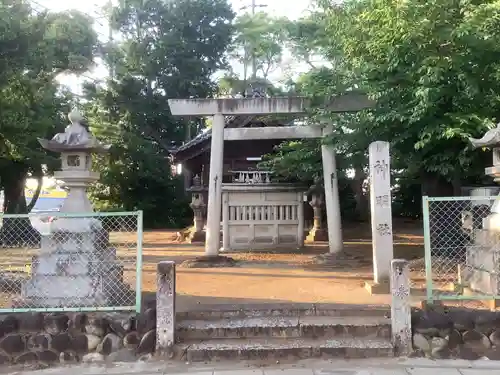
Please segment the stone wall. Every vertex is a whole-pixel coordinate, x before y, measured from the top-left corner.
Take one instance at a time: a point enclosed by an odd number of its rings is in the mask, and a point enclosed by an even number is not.
[[[486,310],[470,309],[440,306],[431,306],[423,310],[412,310],[412,327],[414,355],[426,356],[436,358],[460,358],[470,360],[481,359],[500,360],[500,312],[493,312]]]
[[[131,361],[147,357],[154,351],[156,339],[156,308],[150,308],[139,314],[126,312],[106,313],[28,313],[6,314],[0,315],[0,364],[20,364],[31,363],[50,364],[59,362],[64,363],[76,361],[88,362],[113,361]]]

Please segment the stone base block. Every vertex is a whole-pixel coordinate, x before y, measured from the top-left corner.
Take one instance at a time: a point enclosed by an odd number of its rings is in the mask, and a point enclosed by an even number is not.
[[[495,272],[500,271],[500,249],[495,246],[468,246],[466,249],[466,263],[468,268],[477,269],[481,269],[485,271],[491,272]]]
[[[371,295],[386,294],[390,294],[391,293],[390,289],[390,285],[389,281],[379,282],[381,283],[376,283],[372,281],[366,282],[365,283],[365,288],[370,294]]]
[[[480,246],[489,246],[500,245],[500,232],[498,231],[482,229],[475,229],[474,232],[474,244]]]
[[[463,284],[468,286],[472,291],[483,294],[492,295],[496,295],[500,294],[500,276],[496,273],[478,269],[470,269],[466,271],[468,272],[462,271],[461,277],[463,280]]]
[[[205,243],[206,237],[206,233],[205,231],[193,232],[195,231],[191,232],[187,239],[187,242],[190,243]]]
[[[320,229],[312,228],[308,234],[306,238],[307,243],[308,242],[319,242],[328,241],[328,233],[327,229],[323,228]]]

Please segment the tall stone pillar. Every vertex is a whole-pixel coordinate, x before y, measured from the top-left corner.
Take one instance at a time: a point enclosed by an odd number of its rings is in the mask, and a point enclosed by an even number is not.
[[[341,217],[336,163],[336,153],[333,147],[327,144],[322,144],[321,148],[322,154],[323,174],[325,193],[325,201],[327,217],[328,240],[329,244],[329,252],[333,254],[341,252],[343,248]]]
[[[205,248],[205,256],[212,257],[218,256],[220,247],[220,242],[222,195],[223,162],[224,142],[224,132],[225,122],[224,115],[216,113],[213,117],[210,156],[209,187],[208,197],[207,228]]]
[[[374,278],[373,283],[367,283],[366,286],[369,291],[375,294],[382,293],[384,294],[389,293],[389,280],[391,272],[391,262],[393,258],[393,244],[391,198],[390,183],[390,162],[389,143],[387,142],[377,141],[370,144],[369,149],[370,183],[370,197],[372,236],[373,258],[373,268]]]

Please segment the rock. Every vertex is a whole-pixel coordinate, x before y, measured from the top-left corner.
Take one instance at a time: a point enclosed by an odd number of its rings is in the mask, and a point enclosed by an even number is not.
[[[480,358],[482,356],[478,354],[478,353],[471,349],[467,347],[463,346],[459,346],[458,349],[458,357],[462,359],[469,360],[476,360]]]
[[[69,327],[71,331],[78,332],[84,332],[85,330],[85,326],[87,322],[87,315],[84,313],[76,313],[71,316]]]
[[[6,364],[11,362],[11,357],[6,353],[2,351],[0,351],[0,365],[2,364]]]
[[[433,337],[430,341],[431,352],[431,356],[440,358],[443,354],[448,348],[448,342],[446,339],[439,337]]]
[[[452,325],[451,321],[445,316],[434,311],[427,311],[415,318],[413,323],[414,331],[421,334],[428,336],[438,336],[441,330],[451,329]]]
[[[80,354],[88,352],[89,345],[89,341],[87,337],[87,335],[82,333],[83,334],[77,334],[73,337],[72,344],[72,350],[77,353],[81,353]]]
[[[142,338],[136,350],[136,353],[140,355],[154,352],[156,345],[156,329],[151,329],[153,330],[148,331]]]
[[[495,330],[490,334],[489,338],[492,344],[496,346],[500,346],[500,330]]]
[[[478,354],[484,353],[488,349],[492,346],[487,336],[480,332],[475,330],[471,330],[464,333],[462,337],[464,342],[463,346],[473,351]]]
[[[87,351],[91,351],[95,350],[100,343],[101,342],[101,338],[98,336],[91,334],[86,334],[87,342]]]
[[[0,337],[13,332],[17,332],[19,329],[19,322],[17,318],[15,316],[11,315],[5,315],[7,316],[0,317]]]
[[[89,318],[85,326],[85,332],[88,334],[94,335],[103,338],[106,334],[108,326],[108,322],[105,318],[97,317],[91,317],[93,318]]]
[[[474,320],[473,316],[471,312],[463,309],[450,310],[447,315],[448,315],[449,319],[453,322],[454,328],[461,332],[474,329]]]
[[[492,347],[484,353],[484,356],[488,358],[490,360],[496,360],[496,361],[500,360],[500,348]]]
[[[33,313],[29,312],[27,313],[17,314],[17,319],[19,322],[19,330],[25,332],[39,332],[43,330],[44,324],[44,315],[38,311]]]
[[[130,314],[108,314],[106,317],[109,323],[110,330],[122,338],[129,332],[136,328],[136,321],[135,317]]]
[[[39,360],[48,363],[55,362],[59,360],[59,354],[52,350],[42,350],[36,352],[38,359]]]
[[[149,331],[153,329],[156,329],[156,309],[154,308],[149,308],[139,315],[137,319],[137,330],[140,334],[144,334]]]
[[[19,364],[24,364],[37,361],[38,359],[36,352],[29,351],[21,354],[14,359],[14,363]]]
[[[53,336],[52,339],[51,348],[56,351],[59,352],[63,352],[67,350],[71,350],[73,347],[72,341],[73,343],[72,337],[68,332],[64,332]]]
[[[113,333],[108,333],[104,338],[101,343],[97,346],[96,351],[106,356],[115,351],[122,348],[123,342],[122,344],[122,339],[117,335]]]
[[[3,351],[9,355],[12,355],[24,352],[26,349],[26,341],[25,337],[21,334],[17,333],[12,333],[3,337],[0,341],[0,347]]]
[[[149,361],[153,359],[153,355],[152,353],[149,353],[141,355],[138,359],[138,361],[144,362]]]
[[[452,349],[452,350],[456,348],[463,343],[462,336],[458,330],[455,329],[450,332],[450,333],[446,338],[448,342],[448,348]]]
[[[59,359],[60,363],[73,363],[78,361],[78,357],[77,354],[73,351],[67,351],[59,353]]]
[[[44,328],[46,332],[52,335],[55,335],[62,332],[66,331],[68,328],[68,323],[69,319],[67,315],[55,313],[45,316],[44,323]]]
[[[36,349],[38,350],[49,349],[51,344],[52,338],[52,337],[49,333],[41,332],[43,333],[34,334],[29,336],[27,340],[27,349],[31,350]]]
[[[133,349],[123,348],[111,353],[110,353],[106,360],[109,362],[132,362],[136,360],[136,357],[135,352]]]
[[[93,352],[94,353],[89,353],[84,355],[82,358],[82,362],[87,363],[103,362],[104,361],[104,357],[103,355],[99,353]]]
[[[489,311],[481,311],[479,310],[474,312],[474,330],[486,335],[490,335],[496,327],[500,328],[500,317],[497,313]]]
[[[417,349],[423,351],[424,353],[428,353],[431,351],[431,347],[429,342],[425,336],[419,333],[415,333],[413,336],[413,346]]]
[[[123,343],[124,347],[131,349],[136,349],[140,342],[140,338],[139,334],[135,331],[134,331],[127,333],[123,339]]]

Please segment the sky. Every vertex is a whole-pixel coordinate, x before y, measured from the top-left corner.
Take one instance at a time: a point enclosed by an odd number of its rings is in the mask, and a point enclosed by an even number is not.
[[[96,18],[95,27],[100,36],[104,41],[108,33],[106,22],[100,15],[100,9],[106,4],[107,0],[32,0],[34,8],[39,10],[45,8],[55,11],[61,11],[71,9],[76,9]],[[261,9],[275,16],[284,16],[291,19],[297,19],[306,12],[312,0],[256,0],[256,4],[262,6]],[[76,93],[80,93],[81,83],[88,78],[83,77],[69,76],[63,76],[58,80],[63,84],[68,86]],[[230,0],[234,9],[237,13],[243,12],[242,8],[250,6],[252,0]],[[85,76],[97,79],[105,77],[107,73],[106,69],[99,65]],[[278,80],[283,76],[282,71],[278,70],[269,78],[272,80]],[[285,64],[288,57],[285,56]],[[236,66],[234,70],[239,70]],[[297,69],[302,70],[298,66]]]

